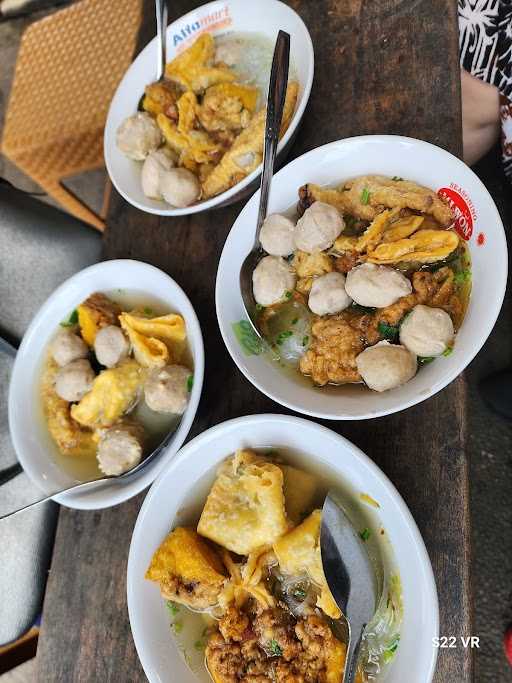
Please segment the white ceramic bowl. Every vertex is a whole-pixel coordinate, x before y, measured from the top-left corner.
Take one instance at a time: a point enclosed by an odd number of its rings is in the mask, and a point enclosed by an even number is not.
[[[380,508],[375,515],[384,528],[391,543],[403,586],[404,618],[397,656],[383,679],[397,683],[429,683],[432,679],[438,651],[432,647],[432,638],[438,635],[438,600],[432,569],[422,538],[406,505],[390,481],[366,455],[344,438],[324,427],[301,418],[281,415],[256,415],[227,421],[206,431],[188,443],[165,469],[150,490],[139,513],[131,541],[128,563],[127,582],[128,607],[133,636],[141,662],[150,683],[193,683],[196,679],[183,662],[176,648],[169,627],[168,611],[156,585],[144,579],[144,574],[154,552],[171,528],[181,523],[187,523],[187,511],[200,512],[220,462],[241,447],[265,447],[286,448],[289,461],[311,472],[320,471],[334,485],[353,492],[353,503],[368,508],[358,501],[358,494],[363,491],[379,502]]]
[[[15,360],[9,390],[9,425],[11,438],[19,460],[31,480],[47,494],[63,489],[78,481],[61,468],[52,457],[56,450],[43,419],[39,392],[42,364],[46,356],[48,343],[58,328],[60,321],[66,319],[79,303],[96,291],[108,293],[120,289],[135,295],[147,295],[159,300],[172,311],[181,314],[186,322],[187,336],[194,364],[194,381],[189,403],[178,428],[165,452],[138,477],[123,484],[112,482],[86,492],[72,492],[53,496],[54,500],[71,508],[84,509],[97,509],[114,505],[127,500],[147,487],[165,467],[183,443],[190,429],[196,413],[201,393],[204,373],[204,355],[202,335],[197,317],[187,296],[172,278],[153,266],[133,260],[110,260],[84,269],[63,283],[48,299],[35,316],[24,336]]]
[[[287,131],[281,140],[278,149],[278,162],[286,153],[294,137],[308,101],[313,79],[314,65],[314,52],[309,32],[300,17],[288,6],[277,0],[259,0],[253,3],[242,0],[219,0],[203,5],[170,24],[167,30],[167,60],[172,60],[176,54],[206,30],[216,35],[224,35],[230,31],[258,33],[275,41],[280,28],[291,34],[290,58],[299,82],[299,94],[294,114]],[[141,163],[130,160],[116,148],[116,130],[125,118],[136,112],[144,87],[156,79],[157,46],[155,37],[142,51],[127,71],[117,90],[111,103],[106,122],[104,141],[104,154],[108,173],[116,188],[125,199],[137,208],[152,213],[169,216],[189,214],[204,211],[216,206],[229,204],[239,200],[251,190],[250,185],[259,177],[261,166],[243,180],[232,188],[212,198],[182,209],[174,208],[163,202],[149,199],[142,193],[141,180]]]
[[[250,199],[238,217],[226,241],[219,264],[216,285],[216,304],[218,321],[224,341],[234,361],[245,376],[261,391],[280,404],[302,413],[328,419],[366,419],[397,412],[428,398],[443,388],[462,372],[483,345],[494,325],[502,304],[507,280],[507,247],[503,225],[493,200],[480,180],[464,163],[449,153],[429,143],[405,137],[380,135],[355,137],[331,143],[313,150],[294,160],[277,173],[273,181],[268,213],[279,212],[297,204],[297,189],[308,181],[322,185],[338,183],[355,176],[372,173],[404,177],[444,193],[455,201],[460,231],[466,233],[472,261],[472,292],[466,316],[458,335],[453,353],[423,367],[413,379],[403,386],[384,393],[373,392],[356,385],[317,388],[297,379],[294,373],[283,373],[264,355],[248,355],[236,339],[232,324],[246,318],[239,288],[239,266],[252,246],[258,208],[259,192]]]

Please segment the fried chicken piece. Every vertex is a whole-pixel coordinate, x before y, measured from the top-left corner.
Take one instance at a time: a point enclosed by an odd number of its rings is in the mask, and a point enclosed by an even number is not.
[[[310,183],[300,188],[299,193],[300,200],[299,207],[304,210],[315,201],[320,201],[331,204],[337,208],[342,214],[349,214],[361,219],[372,220],[385,208],[408,208],[432,216],[443,227],[449,226],[453,220],[452,212],[447,204],[432,190],[410,181],[403,180],[395,181],[385,176],[377,175],[366,175],[345,182],[340,189],[324,188],[314,184]]]
[[[322,386],[328,383],[341,384],[361,381],[355,361],[356,357],[364,348],[364,342],[360,331],[351,326],[348,313],[343,312],[337,315],[326,318],[315,318],[312,327],[312,341],[309,348],[301,359],[299,366],[301,373],[311,377],[316,385]]]

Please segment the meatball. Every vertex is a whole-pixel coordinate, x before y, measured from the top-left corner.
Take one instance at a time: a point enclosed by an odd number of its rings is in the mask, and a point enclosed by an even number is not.
[[[345,224],[342,217],[335,207],[325,203],[316,201],[304,213],[297,223],[294,236],[295,244],[298,249],[307,253],[316,253],[327,249],[331,247],[337,238],[345,228]]]
[[[413,378],[417,370],[417,361],[416,356],[403,346],[393,345],[386,341],[382,341],[375,345],[366,349],[356,357],[357,368],[363,380],[370,389],[381,392],[400,386]]]
[[[400,343],[418,356],[429,357],[434,357],[442,355],[453,341],[454,335],[454,327],[450,315],[442,309],[419,304],[415,306],[400,326]]]
[[[267,256],[260,260],[253,272],[252,278],[253,282],[253,291],[256,302],[262,306],[266,306],[274,304],[285,299],[287,295],[287,292],[291,292],[295,287],[296,277],[289,265],[282,257],[272,256]]]
[[[146,158],[143,165],[141,173],[142,190],[147,197],[157,200],[162,200],[162,195],[160,187],[161,175],[163,171],[168,171],[174,167],[174,159],[172,154],[165,147],[151,152]]]
[[[381,266],[369,263],[365,263],[354,268],[348,272],[345,285],[347,293],[357,304],[367,307],[384,308],[392,305],[404,296],[409,295],[412,291],[412,284],[402,273],[388,266]]]
[[[201,187],[198,178],[189,170],[185,168],[171,168],[170,170],[162,171],[160,175],[160,191],[165,201],[171,205],[178,208],[183,208],[192,204],[199,199],[201,192]]]
[[[147,112],[139,112],[124,120],[117,130],[116,137],[117,148],[128,157],[137,161],[143,161],[150,153],[158,148],[162,143],[162,134],[154,119]]]
[[[100,329],[97,333],[94,342],[94,349],[96,357],[99,363],[109,368],[116,366],[119,362],[127,356],[129,351],[129,343],[122,331],[118,326],[110,325]]]
[[[272,214],[267,216],[262,226],[260,234],[260,241],[263,248],[270,255],[286,257],[293,253],[295,248],[294,239],[295,224],[288,217],[278,214]]]
[[[159,413],[177,414],[179,415],[183,414],[187,406],[189,398],[189,384],[191,375],[191,371],[186,367],[178,365],[168,365],[161,368],[155,368],[148,376],[144,385],[144,393],[147,406],[152,410]]]
[[[88,360],[84,359],[79,359],[69,363],[58,371],[55,381],[55,389],[58,396],[63,399],[69,402],[75,402],[79,401],[91,390],[95,375],[93,370]]]
[[[352,302],[345,289],[345,276],[337,272],[331,272],[314,279],[309,295],[308,305],[311,311],[320,316],[334,314],[340,312],[349,306]]]
[[[97,459],[100,470],[106,475],[117,476],[132,469],[141,461],[142,455],[142,428],[138,425],[120,425],[109,428],[101,434],[97,451]]]
[[[81,337],[70,330],[63,329],[57,334],[50,347],[50,354],[54,360],[61,368],[75,360],[86,358],[88,354],[88,347]]]

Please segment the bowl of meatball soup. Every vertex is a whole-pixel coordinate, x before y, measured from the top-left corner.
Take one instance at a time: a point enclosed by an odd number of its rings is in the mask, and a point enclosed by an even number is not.
[[[199,322],[187,296],[175,281],[154,266],[131,260],[112,260],[86,268],[63,283],[49,298],[36,315],[23,338],[14,364],[9,393],[9,421],[12,440],[20,462],[32,481],[61,504],[78,509],[96,509],[120,503],[137,494],[151,483],[184,442],[194,419],[202,388],[204,365],[203,343]],[[115,479],[141,463],[165,441],[167,445],[157,457],[137,474],[127,479]],[[108,481],[89,489],[58,494],[74,484],[109,477]]]
[[[507,279],[507,246],[502,222],[492,198],[475,174],[455,156],[429,143],[399,136],[362,136],[334,142],[304,154],[274,176],[267,217],[260,233],[261,255],[252,274],[255,308],[246,315],[240,292],[238,267],[252,247],[260,194],[253,196],[238,217],[226,241],[220,261],[216,285],[217,317],[224,341],[238,368],[258,389],[282,405],[302,413],[328,419],[366,419],[399,411],[431,397],[458,376],[475,356],[491,332],[501,307]]]

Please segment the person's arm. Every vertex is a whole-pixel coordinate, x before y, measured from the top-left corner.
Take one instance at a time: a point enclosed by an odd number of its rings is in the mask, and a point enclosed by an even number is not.
[[[463,145],[464,161],[469,165],[474,164],[490,150],[499,138],[501,127],[500,123],[499,92],[497,88],[473,76],[462,68],[461,73],[462,97]]]

